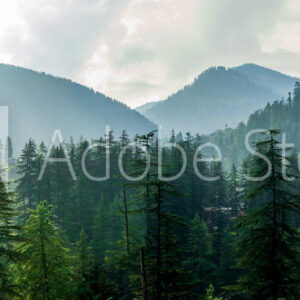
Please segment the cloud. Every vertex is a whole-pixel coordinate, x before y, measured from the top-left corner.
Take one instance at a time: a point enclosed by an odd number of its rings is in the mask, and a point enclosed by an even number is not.
[[[269,36],[263,41],[262,46],[262,52],[267,53],[275,53],[278,51],[285,51],[293,53],[300,53],[300,22],[299,18],[300,12],[300,5],[299,1],[292,0],[287,3],[282,12],[281,22],[278,22]]]
[[[89,57],[93,50],[97,46],[96,42],[98,37],[110,26],[110,21],[116,17],[123,6],[127,4],[127,0],[112,0],[108,1],[102,0],[98,1],[90,0],[33,0],[24,2],[20,0],[4,0],[1,9],[3,15],[7,14],[10,15],[10,20],[3,25],[2,30],[5,36],[1,38],[2,42],[1,53],[10,53],[10,62],[63,76],[72,77],[76,74],[81,66]],[[14,3],[12,10],[10,3]]]
[[[121,15],[119,22],[114,22],[109,31],[99,39],[99,48],[95,50],[95,56],[102,58],[97,64],[94,59],[88,60],[80,80],[134,106],[149,101],[165,98],[190,81],[203,70],[212,65],[234,65],[250,61],[255,61],[261,54],[261,41],[270,33],[282,11],[284,5],[283,1],[252,1],[229,1],[223,2],[215,0],[203,1],[186,1],[180,0],[146,1],[131,1]],[[101,51],[101,45],[105,45],[107,51],[104,55]]]
[[[241,1],[233,0],[224,1],[212,0],[61,0],[34,0],[28,1],[4,0],[4,9],[1,14],[12,17],[0,22],[0,60],[71,78],[133,106],[139,105],[149,101],[163,99],[187,83],[207,67],[214,65],[232,66],[247,62],[254,62],[296,75],[300,63],[299,54],[300,21],[298,17],[300,8],[298,0],[264,0]]]

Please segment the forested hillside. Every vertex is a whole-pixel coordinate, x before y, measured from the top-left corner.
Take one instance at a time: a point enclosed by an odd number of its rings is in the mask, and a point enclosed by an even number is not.
[[[85,139],[75,143],[71,140],[66,146],[77,180],[72,179],[70,168],[66,162],[54,162],[47,164],[42,180],[37,180],[48,152],[43,143],[37,146],[32,138],[27,142],[16,165],[12,165],[19,174],[16,190],[9,194],[1,182],[0,191],[0,258],[1,268],[0,299],[144,299],[156,300],[163,299],[299,299],[299,212],[299,179],[287,184],[278,173],[286,157],[279,145],[276,131],[269,131],[262,137],[263,143],[256,144],[256,148],[270,159],[275,171],[262,181],[254,182],[247,180],[246,175],[258,177],[265,173],[266,165],[261,159],[252,156],[238,169],[233,165],[227,174],[221,162],[199,162],[195,165],[199,173],[209,178],[216,177],[213,181],[203,180],[194,169],[193,161],[196,149],[203,142],[199,135],[171,135],[170,143],[178,142],[187,155],[188,163],[184,174],[176,180],[167,182],[161,178],[158,172],[158,143],[155,132],[134,137],[133,144],[124,130],[119,139],[110,134],[93,142],[109,141],[110,154],[109,158],[110,172],[108,180],[98,181],[87,177],[81,165],[82,153],[92,143]],[[86,169],[92,177],[105,177],[105,147],[91,149],[86,158]],[[175,176],[181,170],[182,158],[177,148],[164,148],[162,159],[163,177]],[[124,170],[128,176],[136,178],[144,172],[146,165],[146,150],[150,155],[150,169],[146,176],[137,181],[132,181],[121,176],[120,169]],[[51,158],[63,158],[65,154],[62,145],[52,148]],[[292,157],[287,172],[288,176],[297,174],[296,162]],[[120,163],[118,159],[120,151],[127,146]],[[296,105],[295,98],[292,105]]]
[[[257,1],[185,0],[52,0],[42,1],[0,0],[0,300],[300,300],[300,0]]]
[[[241,123],[234,129],[229,128],[207,135],[172,132],[167,141],[180,147],[161,147],[156,130],[143,134],[129,135],[125,129],[120,133],[111,131],[103,136],[92,131],[86,136],[71,138],[63,144],[55,144],[49,152],[44,141],[40,142],[45,132],[43,127],[36,139],[29,138],[20,151],[14,151],[11,139],[6,140],[11,183],[0,182],[0,299],[51,299],[156,300],[168,299],[191,300],[198,299],[209,300],[296,299],[300,298],[299,275],[299,213],[300,185],[297,155],[299,148],[300,85],[298,81],[286,100],[276,101],[251,115],[247,124]],[[53,100],[57,106],[76,90],[75,102],[67,102],[73,114],[65,117],[70,121],[79,110],[85,95],[92,95],[87,113],[96,119],[87,123],[77,122],[75,128],[88,130],[92,124],[98,131],[98,101],[102,96],[74,83],[21,69],[21,73],[31,74],[25,83],[21,79],[17,85],[27,85],[28,91],[39,81],[38,94],[64,95]],[[104,107],[119,109],[117,126],[123,126],[129,114],[137,117],[130,127],[141,122],[143,130],[156,127],[137,113],[107,98]],[[226,79],[241,81],[234,71],[220,68],[207,71],[205,78],[220,76],[219,86],[225,96],[232,92],[225,87]],[[269,168],[265,160],[248,152],[244,145],[245,136],[251,129],[265,129],[264,134],[256,134],[251,137],[252,147],[269,159],[273,168]],[[224,160],[204,160],[209,153],[203,149],[198,154],[198,147],[209,141],[219,146]],[[39,106],[34,97],[36,105],[31,112],[32,121],[20,124],[35,134],[33,124],[38,125],[35,118]],[[287,143],[295,143],[295,149],[285,152],[281,146],[281,135],[286,131]],[[43,117],[50,129],[55,111],[52,103]],[[187,155],[187,164],[179,178],[167,180],[181,171],[184,160],[179,148]],[[3,94],[17,101],[20,88]],[[249,81],[244,77],[245,86],[239,86],[240,93],[246,93]],[[13,107],[12,116],[28,110],[23,102],[22,111]],[[69,125],[57,116],[58,124],[66,124],[66,133]],[[32,91],[22,96],[29,101]],[[296,179],[287,183],[285,176]],[[2,85],[11,82],[8,76]],[[210,81],[200,80],[208,86]]]
[[[24,144],[29,138],[33,138],[40,142],[42,141],[49,142],[55,129],[60,129],[65,138],[72,136],[77,139],[82,135],[87,138],[91,138],[99,135],[105,133],[106,126],[110,126],[110,129],[120,134],[124,128],[132,135],[139,133],[145,133],[157,128],[154,124],[138,113],[125,105],[104,95],[77,83],[68,80],[10,65],[0,64],[0,105],[4,105],[9,107],[9,134],[12,140],[15,150],[19,153]]]
[[[261,67],[253,64],[246,64],[239,67],[227,69],[223,67],[214,67],[207,70],[202,73],[196,78],[192,84],[186,86],[165,100],[144,105],[137,109],[156,124],[162,125],[163,130],[168,133],[173,129],[184,132],[189,131],[202,134],[209,134],[216,130],[225,128],[226,125],[230,127],[236,127],[240,121],[246,122],[250,114],[254,111],[264,107],[267,103],[283,97],[292,89],[297,79],[266,68]]]
[[[300,150],[300,83],[296,82],[293,92],[289,93],[287,99],[277,100],[271,104],[269,103],[262,109],[258,110],[251,114],[247,122],[248,123],[241,123],[235,128],[228,128],[224,130],[219,130],[209,136],[204,138],[205,141],[210,140],[220,147],[225,159],[225,163],[228,164],[233,163],[240,164],[242,161],[249,153],[246,149],[245,144],[245,136],[250,130],[257,129],[279,129],[282,133],[286,133],[286,143],[293,143],[295,146],[294,150]]]
[[[272,70],[255,64],[245,64],[232,68],[235,70],[244,75],[248,78],[253,82],[261,86],[266,87],[274,92],[279,99],[292,89],[292,87],[299,78],[288,76],[277,71]]]

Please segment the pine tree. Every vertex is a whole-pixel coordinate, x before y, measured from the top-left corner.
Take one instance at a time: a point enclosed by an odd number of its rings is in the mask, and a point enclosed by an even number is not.
[[[92,186],[92,181],[86,177],[81,168],[81,158],[84,152],[89,145],[88,141],[82,140],[78,145],[76,149],[76,160],[78,164],[77,180],[74,183],[73,193],[71,202],[73,203],[69,205],[77,208],[72,212],[76,215],[77,219],[76,223],[72,225],[77,225],[77,234],[79,234],[82,227],[86,233],[86,234],[90,235],[92,231],[93,220],[92,215],[93,215],[92,206],[93,199]],[[87,157],[86,162],[86,166],[89,171],[92,164],[92,160],[91,157]],[[73,205],[75,201],[76,205]]]
[[[127,186],[126,181],[124,177],[122,177],[122,189],[123,207],[122,212],[124,216],[124,226],[126,247],[126,251],[127,255],[129,255],[130,249],[130,242],[129,223],[128,202],[128,197]],[[128,135],[124,129],[120,138],[120,144],[121,148],[123,148],[127,146],[130,142],[129,136]],[[128,169],[128,165],[127,167],[128,161],[128,155],[125,153],[122,160],[122,166],[123,170],[127,175]]]
[[[204,218],[204,208],[206,204],[205,201],[208,195],[207,183],[205,180],[199,178],[196,174],[193,165],[194,154],[197,150],[201,143],[201,139],[199,135],[196,135],[196,137],[193,137],[187,133],[186,139],[184,144],[185,150],[187,154],[188,161],[187,168],[185,172],[186,180],[187,178],[187,183],[190,189],[189,193],[190,199],[190,208],[189,217],[191,220],[194,216],[195,212],[197,212],[200,218]],[[200,173],[204,175],[208,173],[207,164],[204,162],[198,162],[197,167]],[[203,157],[204,154],[198,153],[197,158],[199,159]]]
[[[95,212],[94,223],[92,227],[92,243],[94,254],[96,260],[99,264],[103,264],[105,259],[105,253],[109,248],[109,241],[110,227],[112,223],[110,223],[109,216],[110,207],[106,203],[105,199],[102,197],[99,202],[95,208]]]
[[[188,274],[183,264],[183,250],[179,244],[179,240],[177,235],[178,227],[185,226],[185,223],[182,218],[170,213],[168,210],[167,200],[169,195],[174,193],[172,186],[157,179],[156,181],[152,181],[153,193],[151,193],[151,203],[148,207],[149,211],[148,228],[146,239],[147,241],[145,251],[145,264],[146,282],[148,299],[190,299],[190,286],[188,283]]]
[[[48,166],[45,170],[43,176],[41,180],[37,180],[36,191],[37,203],[41,202],[43,200],[47,200],[48,203],[52,204],[52,192],[53,190],[51,185],[52,181],[52,170],[51,166]],[[36,169],[39,173],[44,163],[46,152],[47,154],[47,149],[44,143],[42,142],[39,146],[38,150],[37,151],[35,162]]]
[[[34,207],[37,203],[36,186],[38,175],[38,171],[35,164],[36,156],[37,155],[36,150],[36,145],[33,139],[29,139],[28,143],[26,143],[21,155],[17,166],[18,168],[18,173],[21,179],[18,179],[18,185],[16,190],[18,198],[23,204],[24,209],[30,209]]]
[[[256,144],[256,148],[270,160],[271,164],[271,175],[266,179],[257,183],[248,195],[249,200],[255,200],[256,206],[249,210],[245,216],[239,218],[237,225],[239,234],[237,246],[237,250],[240,256],[238,262],[240,267],[245,270],[244,275],[240,278],[239,283],[240,287],[244,290],[254,299],[277,299],[281,298],[298,299],[299,295],[299,233],[297,229],[292,226],[291,218],[291,214],[299,209],[299,196],[289,183],[284,179],[282,171],[282,165],[286,164],[287,158],[283,156],[282,151],[276,138],[278,131],[269,129],[264,140]],[[260,158],[255,157],[253,164],[253,169],[252,173],[258,177],[265,175],[268,171],[268,167],[264,161]]]
[[[250,162],[250,158],[249,157],[243,160],[243,161],[240,169],[238,175],[239,180],[240,198],[239,202],[243,211],[246,211],[249,207],[247,197],[248,192],[250,188],[250,183],[247,179],[248,174],[249,176]]]
[[[237,216],[238,212],[240,209],[240,204],[239,202],[240,198],[239,194],[238,177],[238,173],[234,163],[231,168],[231,172],[229,176],[228,193],[228,199],[231,210],[231,213],[232,217]]]
[[[145,151],[141,151],[141,149],[137,147],[136,150],[135,168],[138,173],[141,170],[145,170],[146,164],[145,158],[147,153],[151,157],[153,153],[153,141],[155,133],[155,131],[153,131],[145,135],[138,136],[138,142],[140,146],[140,147],[144,147]],[[151,195],[151,186],[152,168],[154,165],[150,163],[150,169],[147,173],[144,179],[140,183],[144,188],[144,195],[146,219],[146,231],[145,229],[146,234],[147,234],[149,227],[150,218],[151,200],[150,193]]]
[[[215,271],[214,281],[213,281],[217,291],[220,292],[226,290],[226,286],[235,284],[240,274],[239,270],[236,266],[236,253],[234,248],[234,244],[236,240],[236,233],[233,228],[232,224],[229,224],[224,230],[221,237],[221,251],[219,267]],[[239,295],[239,299],[242,299],[241,295]]]
[[[13,197],[12,193],[7,190],[7,186],[3,183],[0,176],[0,299],[7,299],[16,293],[16,288],[12,281],[12,277],[9,271],[9,265],[13,263],[18,263],[21,257],[20,253],[12,248],[20,239],[20,228],[16,224],[15,204],[12,197]]]
[[[227,204],[226,193],[226,182],[222,164],[221,162],[214,162],[211,167],[211,176],[220,178],[214,182],[210,182],[212,191],[211,199],[211,203],[212,207],[211,208],[214,215],[212,219],[208,220],[213,226],[214,231],[213,238],[213,243],[215,251],[215,262],[218,267],[220,267],[220,262],[222,251],[222,237],[224,233],[228,220],[226,208]]]
[[[213,280],[213,273],[216,267],[213,260],[213,255],[212,238],[208,231],[207,226],[203,220],[202,221],[197,213],[191,222],[188,241],[188,246],[187,257],[186,262],[187,266],[191,273],[193,292],[199,295],[203,295],[210,282]]]
[[[145,212],[148,217],[146,225],[147,229],[145,239],[145,266],[146,282],[148,299],[190,299],[189,285],[187,280],[188,276],[183,264],[183,251],[179,243],[180,241],[177,235],[180,227],[184,227],[185,223],[182,218],[171,212],[173,206],[171,198],[177,194],[176,187],[170,183],[160,180],[156,169],[157,164],[153,163],[151,176],[149,176],[150,193],[148,201],[145,205]],[[153,161],[157,161],[158,153],[158,139],[156,139],[152,149],[152,157]],[[165,164],[162,169],[167,169]],[[167,173],[163,175],[169,176]]]
[[[66,162],[55,162],[49,164],[46,169],[42,181],[45,185],[48,176],[50,176],[51,182],[50,181],[51,189],[51,202],[52,202],[55,215],[57,218],[57,223],[60,229],[70,233],[71,231],[70,227],[72,226],[74,228],[76,226],[72,219],[77,211],[74,211],[76,199],[71,199],[71,190],[74,182],[71,176],[69,168]],[[53,147],[51,157],[54,158],[64,158],[65,156],[63,148],[60,144],[59,146]],[[76,238],[73,236],[69,238],[75,242]],[[80,231],[80,227],[77,232],[79,235]],[[81,222],[77,225],[80,226]],[[44,200],[49,200],[47,199],[41,199]]]
[[[24,240],[16,249],[26,258],[23,262],[15,266],[16,285],[18,283],[20,290],[20,294],[27,299],[43,299],[47,300],[62,299],[66,299],[71,298],[72,292],[72,279],[71,258],[68,250],[65,246],[52,220],[53,216],[51,212],[51,206],[47,206],[46,202],[42,201],[31,213],[25,224],[23,229],[24,235]]]
[[[92,296],[91,282],[89,280],[90,274],[92,270],[92,267],[94,263],[91,251],[91,247],[88,246],[87,236],[82,228],[80,235],[80,239],[76,245],[77,250],[75,263],[77,264],[75,268],[77,283],[77,296],[80,299],[86,299]]]

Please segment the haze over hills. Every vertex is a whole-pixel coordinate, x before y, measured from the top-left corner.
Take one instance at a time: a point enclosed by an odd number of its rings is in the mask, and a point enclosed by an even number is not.
[[[300,79],[298,78],[292,77],[270,69],[254,64],[244,64],[233,69],[243,74],[253,82],[257,84],[257,85],[261,85],[266,87],[274,92],[279,97],[286,97],[288,92],[294,88],[294,83]]]
[[[165,100],[147,104],[137,108],[142,114],[155,123],[162,126],[163,130],[167,132],[174,128],[177,131],[189,131],[202,133],[206,134],[225,127],[225,126],[234,127],[241,121],[246,121],[249,115],[254,111],[264,107],[267,103],[287,96],[288,92],[292,90],[295,82],[299,79],[285,75],[275,71],[253,64],[245,64],[241,66],[227,69],[223,67],[213,67],[203,72],[196,78],[192,84],[186,86]]]
[[[275,101],[271,104],[267,104],[264,108],[253,112],[245,123],[241,123],[235,128],[228,128],[224,130],[218,130],[211,134],[203,137],[203,142],[209,141],[218,145],[223,155],[223,162],[228,168],[233,163],[240,165],[246,157],[250,154],[245,145],[245,137],[252,129],[275,129],[286,134],[286,143],[288,143],[291,151],[297,153],[300,149],[300,128],[299,124],[300,118],[300,83],[296,82],[294,89],[291,90],[291,94],[285,100]],[[250,138],[250,141],[257,141],[261,136],[255,132]],[[277,138],[280,143],[281,141],[280,135]]]
[[[124,128],[131,134],[146,133],[156,128],[156,126],[139,113],[123,104],[91,89],[66,79],[60,78],[26,69],[10,65],[0,64],[0,105],[5,105],[9,106],[9,134],[12,139],[14,148],[18,151],[23,147],[25,142],[31,137],[38,142],[42,140],[48,142],[51,138],[55,129],[60,129],[64,138],[68,140],[72,136],[77,140],[81,135],[87,138],[97,138],[104,133],[107,124],[117,137]]]
[[[174,128],[177,131],[192,131],[206,134],[224,128],[225,124],[233,128],[241,121],[245,121],[252,112],[263,107],[269,102],[286,97],[288,92],[292,90],[296,80],[300,80],[269,69],[252,64],[247,64],[229,69],[222,67],[213,67],[200,74],[192,84],[186,86],[163,101],[151,102],[139,107],[137,112],[123,104],[91,89],[66,79],[60,78],[26,69],[9,65],[0,64],[0,104],[9,106],[10,115],[9,124],[9,134],[12,138],[15,149],[20,150],[31,136],[38,142],[42,140],[49,141],[55,129],[60,129],[65,139],[69,139],[71,135],[77,140],[81,135],[87,138],[96,138],[103,134],[108,124],[117,137],[124,128],[132,135],[148,132],[156,128],[155,124],[162,125],[164,131],[168,131]]]
[[[142,114],[147,110],[151,108],[152,107],[158,103],[155,101],[150,101],[152,102],[148,102],[142,105],[137,107],[136,110]]]

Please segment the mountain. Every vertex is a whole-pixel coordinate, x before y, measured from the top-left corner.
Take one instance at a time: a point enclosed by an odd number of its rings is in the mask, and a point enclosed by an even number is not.
[[[156,128],[156,126],[139,113],[123,104],[91,89],[66,79],[60,78],[26,69],[10,65],[0,64],[0,106],[9,106],[9,135],[11,136],[14,148],[18,151],[31,136],[38,142],[42,140],[49,141],[51,138],[55,129],[60,129],[64,138],[69,139],[72,135],[76,140],[81,136],[88,138],[97,138],[105,132],[107,124],[117,137],[124,128],[132,135],[139,133],[146,133]]]
[[[299,78],[297,78],[285,75],[277,71],[272,70],[255,64],[246,64],[233,68],[233,69],[243,74],[250,79],[250,80],[258,85],[264,86],[271,90],[276,94],[281,97],[286,96],[288,91],[291,91],[295,82],[299,80]]]
[[[157,102],[153,101],[151,102],[149,102],[142,105],[136,108],[137,111],[142,114],[147,110],[154,106]]]
[[[206,136],[202,136],[202,142],[211,142],[218,145],[223,155],[223,160],[226,165],[234,163],[238,165],[250,154],[245,145],[245,137],[251,130],[258,129],[276,129],[286,134],[286,143],[295,145],[293,146],[289,145],[292,151],[300,151],[300,128],[299,124],[300,120],[300,83],[296,82],[293,92],[288,96],[286,100],[275,101],[271,104],[268,103],[265,107],[254,112],[250,115],[246,123],[241,123],[235,128],[227,128],[224,130],[218,130],[211,134]],[[250,140],[255,141],[259,138],[259,134],[252,134]]]
[[[165,100],[152,103],[148,109],[145,105],[137,109],[139,111],[150,120],[157,124],[162,125],[163,130],[167,132],[174,128],[177,131],[186,131],[197,132],[207,134],[226,126],[233,127],[242,121],[246,121],[249,115],[254,111],[265,106],[269,102],[284,97],[292,89],[294,84],[298,79],[280,73],[254,64],[246,64],[241,66],[227,69],[223,67],[213,67],[203,72],[196,78],[192,84],[186,86]]]

